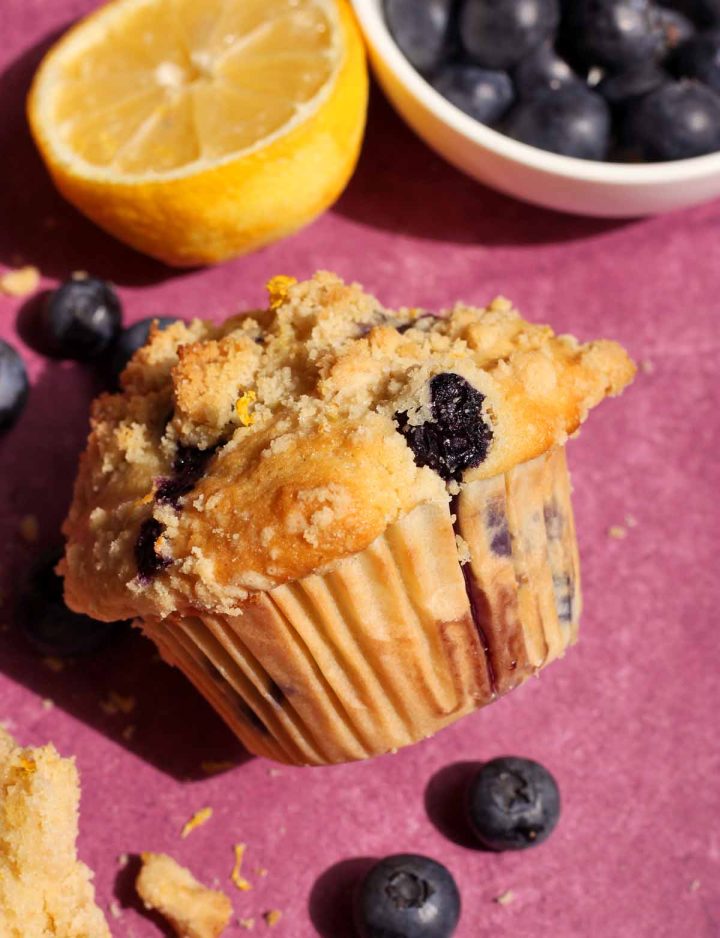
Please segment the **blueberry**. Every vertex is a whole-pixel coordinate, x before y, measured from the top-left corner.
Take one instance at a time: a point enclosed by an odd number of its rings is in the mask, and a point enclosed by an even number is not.
[[[691,37],[695,31],[694,23],[689,18],[679,11],[670,9],[658,9],[657,14],[657,21],[664,38],[665,47],[669,50],[673,50],[680,44]]]
[[[446,481],[455,480],[460,481],[464,470],[478,465],[484,461],[493,437],[492,431],[483,418],[482,411],[484,396],[458,374],[441,373],[430,380],[430,407],[432,419],[418,426],[410,424],[406,413],[398,412],[396,418],[399,429],[413,453],[416,465],[429,467]]]
[[[385,0],[385,16],[391,33],[401,51],[416,69],[424,73],[431,71],[440,63],[445,52],[453,0]]]
[[[500,757],[485,763],[470,783],[467,800],[468,820],[473,831],[483,846],[493,850],[520,850],[542,843],[550,834],[556,825],[560,815],[560,798],[557,783],[553,777],[543,766],[531,760],[517,757]]]
[[[513,75],[517,94],[520,99],[529,99],[548,91],[554,91],[569,85],[578,84],[582,81],[566,61],[558,55],[551,45],[544,44],[533,51],[521,61],[515,70]]]
[[[141,525],[135,545],[135,558],[139,577],[143,582],[147,583],[170,564],[170,560],[157,552],[157,542],[166,529],[162,523],[151,517]]]
[[[161,480],[157,487],[155,499],[160,503],[165,503],[177,507],[179,498],[191,491],[204,473],[207,464],[214,454],[218,447],[212,447],[202,450],[195,447],[179,445],[173,464],[173,477]]]
[[[410,854],[388,856],[371,868],[360,885],[355,904],[355,922],[360,938],[451,938],[460,919],[461,903],[458,888],[451,874],[444,866],[429,858]]]
[[[664,37],[657,18],[657,9],[651,0],[577,0],[570,9],[566,23],[566,33],[574,38],[577,49],[587,66],[605,66],[612,69],[623,69],[637,62],[661,56],[664,50]]]
[[[31,571],[24,589],[19,598],[16,615],[18,627],[40,653],[60,657],[73,656],[93,652],[125,633],[129,626],[128,622],[102,622],[70,610],[64,602],[62,578],[55,573],[55,568],[62,556],[62,550],[57,550],[42,559]]]
[[[559,24],[560,9],[558,0],[465,0],[460,12],[459,27],[461,41],[467,53],[480,66],[490,69],[509,69],[514,67],[532,50],[554,36]]]
[[[122,318],[120,301],[112,287],[104,281],[96,278],[85,278],[68,280],[49,295],[43,314],[43,326],[47,335],[47,343],[58,357],[79,360],[96,358],[108,349],[120,331]]]
[[[694,78],[717,92],[720,92],[720,30],[695,35],[679,45],[671,59],[670,66],[674,74],[680,77]]]
[[[0,431],[9,428],[18,418],[24,409],[29,391],[29,383],[26,369],[22,359],[14,347],[0,339]]]
[[[606,156],[609,148],[611,127],[610,111],[603,98],[581,85],[569,85],[551,94],[543,95],[521,103],[511,110],[504,123],[502,128],[507,135],[532,146],[557,153],[582,159],[603,160]]]
[[[695,82],[685,80],[680,82],[669,82],[638,101],[629,111],[623,127],[624,143],[641,159],[647,161],[666,161],[694,157],[720,150],[720,96],[708,88]]]
[[[491,124],[500,119],[513,103],[515,95],[512,81],[506,72],[482,69],[476,66],[463,64],[450,64],[441,69],[432,82],[435,89],[449,101],[478,121],[485,124]]]
[[[164,330],[179,320],[167,317],[150,317],[137,322],[123,330],[118,336],[111,350],[108,366],[110,375],[115,383],[135,352],[147,342],[151,326],[155,322],[160,330]]]
[[[669,75],[654,62],[647,61],[621,72],[608,74],[599,83],[596,88],[597,92],[602,95],[609,104],[616,108],[623,108],[633,101],[655,90],[670,80]]]

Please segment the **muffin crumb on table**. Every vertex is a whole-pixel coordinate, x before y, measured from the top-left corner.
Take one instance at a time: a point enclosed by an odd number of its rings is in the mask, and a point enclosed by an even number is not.
[[[168,855],[153,853],[141,853],[142,866],[136,881],[137,892],[147,908],[157,911],[167,919],[181,938],[218,938],[229,924],[232,913],[232,906],[228,897],[221,891],[209,889],[197,881],[192,874]]]

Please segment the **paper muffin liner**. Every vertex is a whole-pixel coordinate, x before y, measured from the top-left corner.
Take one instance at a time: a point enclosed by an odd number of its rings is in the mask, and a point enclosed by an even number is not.
[[[580,605],[578,560],[564,451],[558,448],[503,475],[465,485],[449,506],[423,504],[392,526],[363,551],[338,563],[330,572],[307,577],[254,596],[237,616],[201,615],[146,621],[142,626],[167,661],[180,667],[251,751],[290,764],[327,764],[367,758],[419,741],[511,689],[559,655],[576,637]]]

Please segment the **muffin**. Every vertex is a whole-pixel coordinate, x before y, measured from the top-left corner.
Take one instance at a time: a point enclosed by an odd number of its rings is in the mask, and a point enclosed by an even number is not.
[[[69,606],[104,621],[135,617],[169,663],[179,666],[252,752],[293,764],[325,764],[368,758],[420,740],[514,688],[576,641],[580,606],[579,567],[564,446],[596,403],[623,390],[635,372],[625,350],[609,340],[584,344],[523,320],[506,299],[496,299],[484,310],[460,304],[435,315],[413,308],[387,310],[368,294],[328,273],[319,273],[306,283],[280,276],[269,283],[269,309],[232,318],[219,326],[198,319],[153,332],[122,373],[122,393],[102,396],[94,402],[91,431],[66,524],[65,593]]]

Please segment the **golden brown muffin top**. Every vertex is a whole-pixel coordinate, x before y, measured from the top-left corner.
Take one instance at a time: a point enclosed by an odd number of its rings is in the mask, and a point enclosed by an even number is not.
[[[633,378],[634,366],[621,346],[609,340],[580,344],[571,336],[555,336],[550,327],[528,323],[502,298],[479,310],[460,304],[435,316],[416,309],[387,310],[357,285],[347,285],[330,273],[319,273],[306,283],[279,276],[269,283],[270,309],[233,318],[219,326],[199,320],[154,330],[123,373],[121,394],[100,396],[93,405],[91,437],[81,461],[72,507],[64,528],[69,542],[63,567],[68,604],[101,619],[207,611],[236,613],[251,593],[322,570],[368,545],[390,525],[422,502],[447,500],[465,482],[499,474],[565,441],[605,396],[618,394]]]

